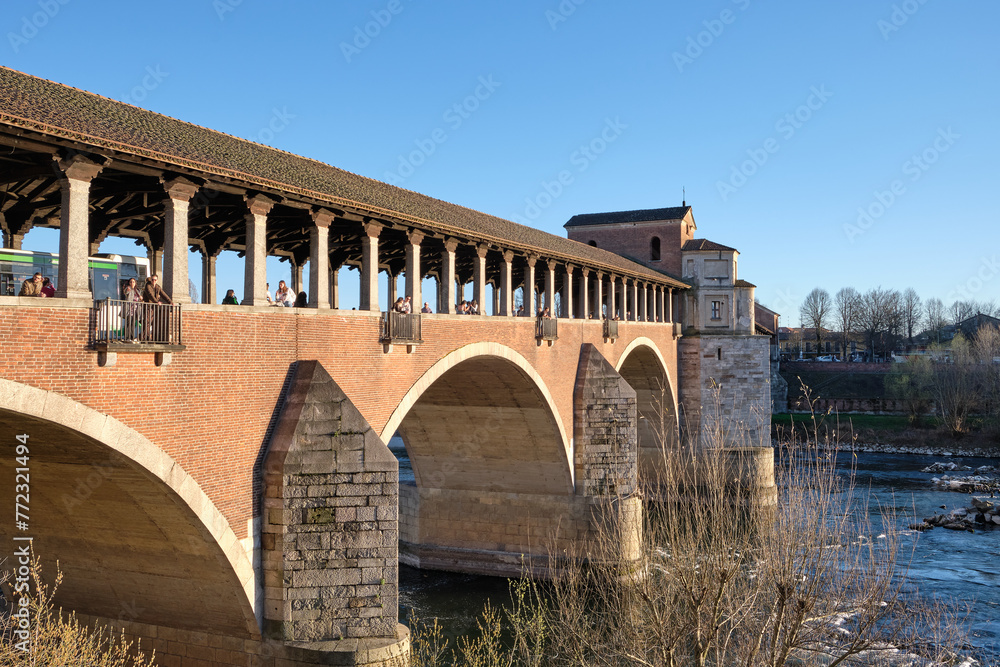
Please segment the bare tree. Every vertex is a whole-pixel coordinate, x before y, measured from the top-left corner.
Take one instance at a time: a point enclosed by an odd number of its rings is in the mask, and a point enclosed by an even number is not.
[[[819,350],[821,339],[821,332],[830,316],[832,311],[832,299],[826,290],[816,287],[808,294],[800,307],[800,320],[803,327],[808,326],[814,329],[817,348]]]
[[[950,309],[952,323],[956,324],[976,314],[978,304],[974,301],[954,301]]]
[[[872,355],[888,358],[897,344],[903,321],[900,304],[901,300],[900,292],[893,290],[887,290],[877,287],[871,289],[862,296],[859,321],[859,330],[864,334],[866,344]]]
[[[853,287],[844,287],[836,293],[834,306],[836,318],[841,331],[841,347],[845,359],[848,359],[848,340],[856,331],[860,314],[861,296]]]
[[[942,301],[938,298],[932,298],[925,301],[926,320],[927,328],[935,336],[935,342],[941,342],[941,330],[947,323],[945,308]]]
[[[913,344],[913,339],[914,331],[918,331],[922,320],[922,307],[921,298],[913,288],[908,288],[903,292],[901,305],[908,346]]]

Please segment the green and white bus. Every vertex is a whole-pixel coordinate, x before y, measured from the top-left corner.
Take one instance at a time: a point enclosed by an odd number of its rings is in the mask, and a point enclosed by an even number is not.
[[[95,300],[114,299],[122,299],[122,288],[130,278],[136,278],[140,290],[149,272],[149,262],[147,258],[112,254],[102,254],[88,258],[88,264],[91,290]],[[0,249],[0,296],[18,296],[22,282],[38,272],[51,280],[53,285],[58,289],[58,255],[51,253],[6,249]]]

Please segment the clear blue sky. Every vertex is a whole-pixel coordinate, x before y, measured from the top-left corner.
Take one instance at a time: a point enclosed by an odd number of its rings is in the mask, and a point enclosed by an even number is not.
[[[477,2],[398,0],[276,3],[259,0],[186,0],[164,3],[63,0],[6,0],[2,62],[7,66],[308,157],[564,236],[563,225],[573,214],[679,205],[684,186],[702,236],[740,250],[740,276],[758,285],[758,298],[796,324],[800,300],[814,287],[915,288],[923,298],[1000,300],[1000,233],[996,198],[1000,149],[1000,3],[935,0],[806,2],[743,0],[614,3],[596,0]],[[242,291],[242,264],[229,258],[220,265],[219,287]],[[573,180],[554,197],[540,196],[564,169]],[[287,264],[270,263],[269,281],[288,276]],[[33,250],[49,242],[41,231],[26,238]]]

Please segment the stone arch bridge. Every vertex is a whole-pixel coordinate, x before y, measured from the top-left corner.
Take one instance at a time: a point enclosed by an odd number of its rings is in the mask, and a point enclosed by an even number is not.
[[[57,558],[65,575],[57,603],[82,615],[118,625],[154,649],[164,665],[387,664],[408,650],[407,634],[397,619],[397,565],[516,575],[524,563],[544,574],[551,548],[590,558],[634,558],[642,517],[636,486],[641,462],[654,460],[658,444],[643,424],[665,414],[669,439],[677,439],[679,391],[677,296],[688,284],[620,256],[0,67],[0,209],[5,248],[18,249],[32,227],[59,228],[60,254],[55,298],[0,296],[0,467],[9,508],[14,502],[17,435],[29,436],[30,521],[0,523],[4,543],[26,536],[49,574]],[[87,258],[109,234],[140,242],[176,303],[176,336],[137,343],[101,338],[100,312],[88,285]],[[422,279],[437,279],[439,314],[416,316],[416,335],[392,338],[377,281],[402,273],[413,303],[421,303]],[[270,253],[311,271],[308,308],[269,308],[264,305],[265,257]],[[247,298],[242,306],[214,305],[214,257],[225,248],[245,256]],[[358,268],[361,309],[338,309],[336,267]],[[192,304],[187,297],[187,249],[203,251],[206,304]],[[414,466],[416,485],[398,485],[396,460],[385,444],[399,432]],[[617,539],[608,551],[579,553],[599,524],[611,517]],[[457,290],[470,281],[486,316],[454,315]],[[513,317],[516,292],[529,311],[549,307],[553,318]],[[620,311],[625,321],[601,320]]]

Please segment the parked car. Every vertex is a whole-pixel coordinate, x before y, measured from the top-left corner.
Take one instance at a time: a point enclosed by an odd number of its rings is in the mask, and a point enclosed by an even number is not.
[[[836,362],[840,361],[839,357],[832,355],[822,355],[824,356],[819,356],[814,359],[818,362]]]

